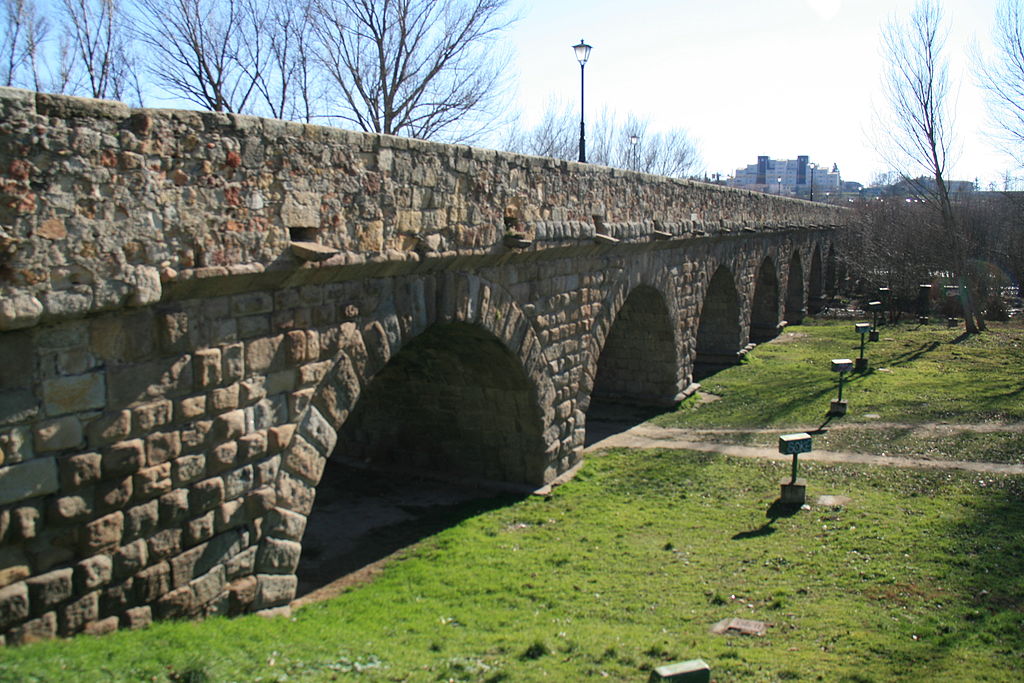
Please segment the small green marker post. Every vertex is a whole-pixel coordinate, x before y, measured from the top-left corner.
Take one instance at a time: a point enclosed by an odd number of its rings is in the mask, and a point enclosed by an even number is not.
[[[847,407],[847,402],[843,400],[843,386],[845,373],[850,371],[854,367],[854,362],[849,359],[832,359],[831,364],[831,371],[839,373],[838,392],[838,398],[832,400],[829,412],[829,416],[840,416],[845,415]]]
[[[860,336],[860,349],[859,356],[856,360],[856,371],[863,372],[867,370],[868,366],[868,360],[864,357],[865,345],[865,336],[872,331],[872,324],[868,323],[855,323],[855,330]]]
[[[804,505],[806,493],[806,480],[798,477],[798,454],[812,451],[812,437],[806,433],[795,433],[779,436],[779,453],[792,455],[791,475],[788,479],[784,478],[780,480],[781,489],[780,500],[783,504],[792,505]]]

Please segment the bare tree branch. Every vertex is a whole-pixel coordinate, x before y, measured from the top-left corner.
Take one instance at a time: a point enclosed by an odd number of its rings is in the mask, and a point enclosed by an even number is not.
[[[1024,7],[1021,0],[1003,0],[997,11],[993,39],[996,54],[989,59],[985,59],[976,47],[974,53],[974,62],[979,85],[985,92],[991,121],[1006,152],[1016,160],[1019,165],[1024,166]]]

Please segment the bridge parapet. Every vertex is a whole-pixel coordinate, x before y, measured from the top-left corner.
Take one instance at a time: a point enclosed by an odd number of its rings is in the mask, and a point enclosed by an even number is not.
[[[310,260],[333,266],[506,253],[510,248],[535,250],[577,244],[582,240],[647,241],[657,232],[661,237],[701,237],[741,231],[836,225],[843,222],[840,209],[756,193],[564,161],[232,114],[131,108],[121,103],[0,88],[0,330],[16,329],[100,311],[155,303],[172,283],[308,267]]]

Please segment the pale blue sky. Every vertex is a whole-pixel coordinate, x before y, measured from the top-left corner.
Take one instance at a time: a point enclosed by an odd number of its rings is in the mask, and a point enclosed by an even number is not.
[[[526,125],[536,120],[553,97],[576,103],[579,96],[579,67],[570,48],[582,38],[594,48],[586,68],[587,120],[597,116],[602,107],[651,119],[653,129],[686,128],[700,143],[708,172],[730,174],[764,154],[777,158],[793,158],[804,153],[820,164],[838,163],[844,179],[869,183],[874,173],[887,169],[867,138],[879,92],[882,64],[879,47],[880,28],[893,13],[904,18],[915,3],[911,0],[518,0],[522,18],[508,34],[515,48],[519,103]],[[957,103],[957,128],[962,149],[952,177],[988,182],[1012,167],[1012,161],[998,152],[983,132],[985,115],[980,94],[971,79],[967,55],[971,41],[976,38],[985,46],[989,41],[997,0],[944,0],[943,7],[951,29],[947,45],[954,78],[961,82]]]

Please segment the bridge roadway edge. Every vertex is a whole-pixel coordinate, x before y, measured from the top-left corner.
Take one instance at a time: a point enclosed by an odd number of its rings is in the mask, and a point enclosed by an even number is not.
[[[733,284],[728,357],[747,345],[756,278],[771,269],[773,318],[781,325],[790,274],[800,273],[798,309],[822,283],[811,282],[813,267],[791,268],[825,258],[844,215],[832,209],[580,165],[344,132],[323,134],[361,150],[346,158],[366,189],[387,150],[452,164],[452,187],[481,176],[491,184],[475,210],[483,222],[423,233],[405,250],[386,247],[388,232],[410,216],[384,212],[384,241],[358,243],[361,231],[378,229],[377,217],[347,225],[351,246],[321,263],[302,263],[288,251],[289,239],[312,229],[325,245],[335,239],[324,208],[310,209],[309,195],[326,196],[321,188],[285,190],[271,212],[248,208],[248,230],[265,229],[260,259],[245,260],[246,242],[216,207],[259,184],[243,173],[251,153],[223,132],[277,126],[310,137],[310,127],[188,112],[169,113],[0,89],[3,203],[0,209],[0,356],[0,629],[5,643],[146,625],[151,619],[269,610],[288,603],[294,592],[303,529],[324,464],[362,390],[428,328],[452,329],[455,339],[482,347],[496,339],[529,381],[532,398],[510,405],[525,416],[498,425],[542,442],[535,462],[502,464],[528,485],[543,485],[580,462],[587,406],[607,341],[614,340],[623,374],[664,387],[666,378],[645,377],[645,343],[662,340],[677,393],[690,384],[707,290],[722,271]],[[204,266],[145,245],[156,237],[141,218],[202,193],[203,182],[216,186],[207,199],[211,233],[189,233],[222,246],[229,259]],[[539,210],[522,197],[567,179],[600,197]],[[161,126],[195,127],[194,168],[180,163],[187,155],[159,134]],[[616,206],[610,201],[632,185],[662,203],[653,210]],[[536,173],[531,190],[500,187],[502,173]],[[502,237],[510,224],[533,241],[526,249],[504,247]],[[733,218],[711,217],[709,205],[725,216],[733,199],[744,209]],[[640,326],[627,336],[613,332],[617,319]],[[671,198],[698,201],[669,216]],[[395,181],[382,206],[403,194],[402,183]],[[668,241],[651,238],[661,228],[671,232]],[[448,215],[463,215],[457,197]]]

